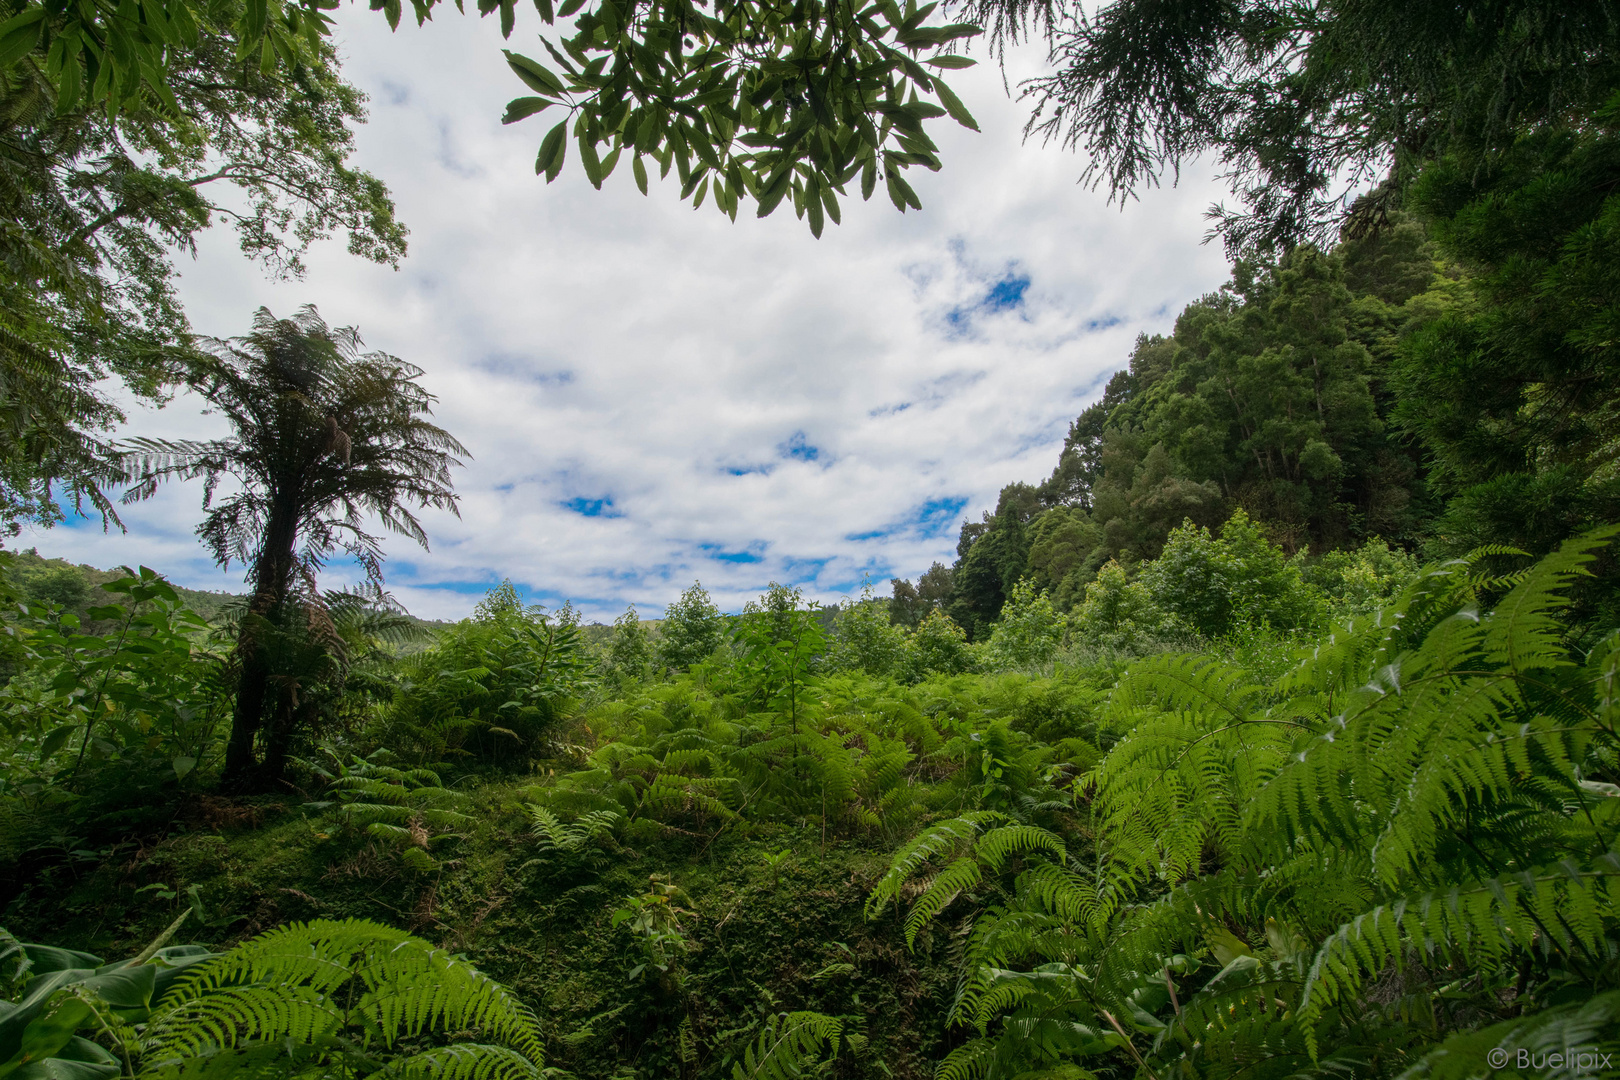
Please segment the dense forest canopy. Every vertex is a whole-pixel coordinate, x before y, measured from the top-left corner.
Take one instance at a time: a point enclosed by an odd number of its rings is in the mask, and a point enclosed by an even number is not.
[[[1143,336],[1097,402],[1073,421],[1052,476],[1040,484],[1010,483],[981,521],[963,523],[954,567],[936,566],[915,585],[894,581],[896,612],[911,623],[929,606],[941,607],[974,636],[986,634],[1018,580],[1028,577],[1068,610],[1109,561],[1129,566],[1158,557],[1172,531],[1186,521],[1214,529],[1239,507],[1286,551],[1312,557],[1380,542],[1431,557],[1456,556],[1493,543],[1541,553],[1580,530],[1620,515],[1609,415],[1616,381],[1610,344],[1595,341],[1607,297],[1593,247],[1606,232],[1595,192],[1583,203],[1561,201],[1594,179],[1567,143],[1557,151],[1558,169],[1537,171],[1536,184],[1558,186],[1565,242],[1531,252],[1501,239],[1517,198],[1545,207],[1546,192],[1526,193],[1522,176],[1460,205],[1442,204],[1440,192],[1457,181],[1440,166],[1417,189],[1425,214],[1405,214],[1385,228],[1324,251],[1303,245],[1274,260],[1241,260],[1227,286],[1185,307],[1169,335]]]

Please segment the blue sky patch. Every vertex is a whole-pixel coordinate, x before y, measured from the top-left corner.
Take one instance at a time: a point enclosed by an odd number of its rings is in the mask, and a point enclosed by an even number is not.
[[[958,518],[969,501],[967,497],[949,497],[929,500],[921,504],[913,515],[913,523],[924,536],[934,537],[946,534],[956,528]]]
[[[728,551],[720,544],[704,544],[699,547],[712,560],[732,564],[749,564],[762,562],[766,544],[762,541],[757,541],[744,550]]]
[[[793,433],[786,442],[779,445],[777,449],[783,457],[807,461],[814,461],[821,457],[821,450],[809,442],[806,433],[801,430]]]
[[[1000,278],[990,283],[986,292],[974,303],[955,306],[944,317],[949,337],[964,337],[971,333],[975,319],[981,314],[998,314],[1023,308],[1031,281],[1030,275],[1009,267]]]
[[[561,504],[566,508],[585,517],[598,517],[613,518],[622,516],[622,512],[616,510],[611,497],[606,496],[599,498],[592,499],[581,497],[577,497],[566,501]]]
[[[1030,277],[1026,274],[1015,275],[1010,272],[991,287],[982,303],[985,308],[992,311],[1003,311],[1022,306],[1025,294],[1031,283]]]

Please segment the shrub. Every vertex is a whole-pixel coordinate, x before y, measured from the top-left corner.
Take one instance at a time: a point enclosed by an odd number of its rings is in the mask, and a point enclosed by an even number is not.
[[[694,582],[667,610],[659,631],[658,660],[667,669],[684,670],[709,658],[724,642],[725,619],[699,582]]]
[[[1083,601],[1070,616],[1070,625],[1075,637],[1087,644],[1110,649],[1136,650],[1152,639],[1168,636],[1175,631],[1174,619],[1156,601],[1145,583],[1130,578],[1128,571],[1116,561],[1111,560],[1100,570],[1096,579],[1086,586]]]
[[[1190,629],[1211,639],[1225,634],[1244,622],[1288,629],[1318,626],[1325,618],[1325,602],[1319,591],[1305,582],[1301,572],[1303,557],[1290,558],[1267,540],[1259,527],[1239,508],[1225,524],[1218,539],[1205,528],[1186,522],[1172,532],[1160,557],[1145,565],[1140,578],[1155,602]]]
[[[1005,604],[982,654],[987,665],[996,668],[1019,668],[1043,665],[1051,661],[1062,644],[1068,624],[1065,616],[1056,609],[1044,590],[1037,594],[1033,579],[1025,578],[1017,582]]]
[[[923,620],[909,638],[901,669],[908,681],[917,681],[930,672],[944,674],[960,674],[973,669],[973,659],[965,631],[941,610],[935,609]]]

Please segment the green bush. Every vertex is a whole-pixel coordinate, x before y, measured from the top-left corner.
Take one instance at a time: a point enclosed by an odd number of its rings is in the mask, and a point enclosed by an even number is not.
[[[554,615],[522,604],[509,581],[482,600],[473,616],[443,631],[434,645],[403,660],[402,679],[390,706],[369,734],[371,741],[421,765],[454,758],[524,770],[533,756],[546,754],[548,741],[593,682],[595,665],[584,646],[573,609],[566,606]]]
[[[1037,593],[1033,579],[1025,577],[1014,585],[981,653],[985,666],[994,669],[1038,667],[1050,663],[1063,644],[1069,621],[1057,610],[1044,590]]]
[[[1077,639],[1091,646],[1124,650],[1137,650],[1150,641],[1171,635],[1175,629],[1175,620],[1159,603],[1142,580],[1132,580],[1127,570],[1116,561],[1112,560],[1099,570],[1097,578],[1086,586],[1083,600],[1071,615],[1070,624]]]
[[[1208,638],[1221,637],[1242,623],[1263,624],[1282,629],[1315,627],[1325,621],[1325,602],[1320,592],[1305,582],[1302,574],[1303,556],[1289,557],[1266,539],[1261,529],[1240,508],[1228,519],[1217,538],[1206,529],[1188,522],[1174,530],[1159,557],[1143,566],[1141,580],[1155,602],[1186,628]]]

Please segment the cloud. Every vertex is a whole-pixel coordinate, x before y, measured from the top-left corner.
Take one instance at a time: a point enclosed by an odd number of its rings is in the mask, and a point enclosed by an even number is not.
[[[605,622],[631,603],[654,615],[698,577],[724,609],[735,610],[774,578],[827,602],[858,588],[862,577],[915,576],[935,561],[952,561],[958,522],[993,506],[1002,485],[1049,475],[1069,421],[1096,397],[1139,333],[1165,332],[1180,306],[1217,286],[1227,271],[1219,248],[1201,246],[1203,209],[1223,193],[1198,169],[1120,209],[1074,182],[1084,163],[1070,152],[1020,141],[1023,114],[990,61],[951,76],[985,133],[938,127],[943,171],[910,177],[924,208],[901,216],[885,199],[845,201],[844,222],[818,241],[785,209],[764,220],[681,204],[673,177],[641,197],[625,167],[595,192],[574,166],[549,187],[532,172],[541,123],[500,124],[504,102],[523,92],[500,59],[496,23],[453,14],[391,34],[377,13],[347,6],[336,11],[349,77],[371,95],[371,122],[357,134],[358,163],[386,180],[411,231],[411,253],[398,272],[356,261],[339,237],[312,250],[305,281],[269,281],[240,255],[228,231],[206,235],[195,261],[182,257],[181,293],[200,333],[239,335],[261,303],[282,314],[311,301],[333,325],[357,325],[368,344],[422,366],[438,420],[473,452],[456,477],[462,513],[425,515],[432,551],[390,538],[389,588],[416,613],[439,618],[465,615],[481,591],[509,577],[547,605],[569,599]],[[82,526],[25,537],[22,542],[93,565],[146,562],[190,586],[240,589],[241,569],[215,570],[193,536],[202,492],[178,486],[126,511],[127,536]],[[163,410],[133,409],[132,432],[187,438],[221,434],[220,422],[184,397]],[[1036,73],[1040,55],[1014,54],[1011,81]],[[520,19],[512,48],[531,48],[536,22]]]

